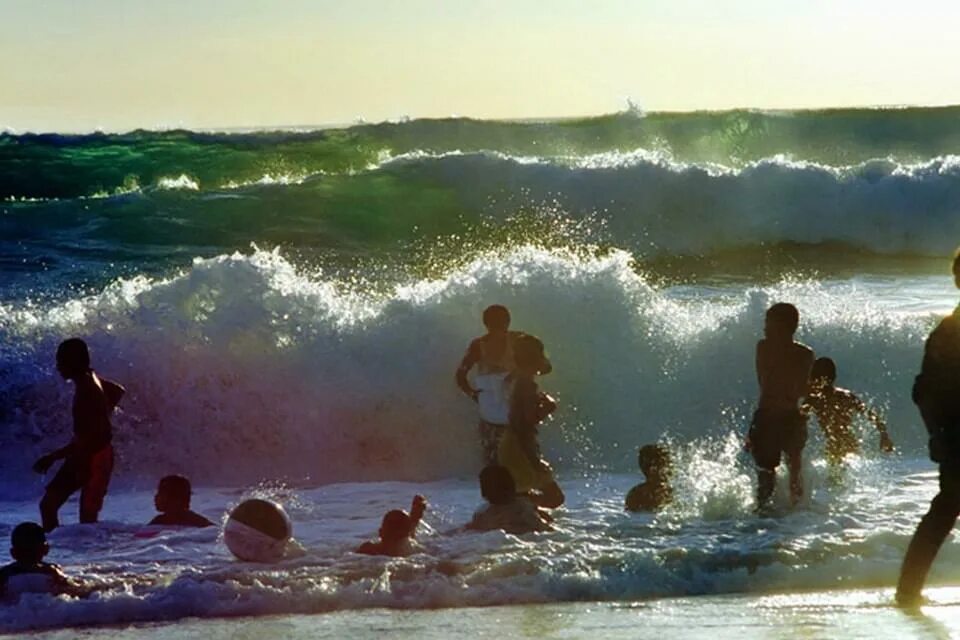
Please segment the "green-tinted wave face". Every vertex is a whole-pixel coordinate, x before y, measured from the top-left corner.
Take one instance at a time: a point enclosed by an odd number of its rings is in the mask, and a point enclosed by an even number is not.
[[[947,108],[781,112],[728,111],[723,112],[620,114],[575,120],[544,122],[504,122],[463,119],[419,120],[307,132],[228,133],[160,132],[139,131],[120,135],[0,135],[0,198],[67,198],[109,194],[163,185],[181,178],[203,190],[215,190],[258,181],[290,181],[316,174],[341,174],[362,171],[379,163],[386,156],[416,152],[433,153],[489,151],[514,156],[567,159],[612,152],[628,152],[640,149],[659,152],[679,163],[714,163],[732,168],[776,155],[834,166],[857,164],[876,158],[892,158],[905,163],[956,153],[960,146],[960,107]]]

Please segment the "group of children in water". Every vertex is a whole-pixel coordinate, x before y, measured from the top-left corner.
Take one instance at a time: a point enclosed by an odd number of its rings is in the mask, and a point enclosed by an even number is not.
[[[484,311],[483,320],[488,332],[472,341],[456,372],[456,385],[478,405],[480,437],[485,465],[479,475],[481,495],[487,502],[465,527],[470,530],[502,530],[514,534],[551,530],[553,519],[548,510],[561,506],[566,499],[539,447],[539,425],[557,409],[555,400],[540,390],[535,378],[552,370],[542,342],[533,336],[510,330],[510,314],[504,306],[494,305]],[[785,456],[789,471],[791,500],[795,503],[803,496],[802,452],[807,440],[807,416],[814,414],[824,435],[827,461],[834,466],[861,448],[853,423],[858,414],[868,418],[879,433],[881,451],[894,451],[882,418],[848,390],[836,387],[836,364],[828,358],[815,359],[812,349],[794,340],[800,317],[794,305],[778,302],[766,311],[763,339],[756,346],[756,369],[761,395],[744,445],[754,459],[758,475],[757,506],[761,511],[769,505],[775,486],[776,470]],[[11,579],[44,578],[56,592],[79,593],[83,589],[43,559],[50,550],[44,535],[58,526],[58,510],[74,492],[80,490],[80,522],[96,522],[113,469],[111,414],[125,392],[121,386],[94,373],[85,342],[76,338],[63,341],[57,351],[57,370],[76,385],[73,406],[74,437],[68,445],[38,459],[33,468],[43,474],[58,460],[65,460],[39,503],[43,526],[28,522],[18,525],[11,535],[13,563],[0,569],[0,596]],[[904,562],[896,598],[903,604],[915,603],[934,556],[960,513],[960,371],[960,316],[956,313],[940,323],[927,342],[922,370],[913,393],[930,435],[931,458],[941,465],[941,490],[914,536]],[[639,449],[638,461],[647,481],[631,489],[624,500],[628,511],[656,511],[672,501],[670,452],[664,445],[650,444]],[[369,555],[405,556],[416,550],[415,532],[428,504],[419,494],[413,500],[410,511],[392,510],[383,517],[379,540],[363,543],[355,552]],[[190,510],[190,483],[180,475],[162,478],[154,501],[159,514],[150,525],[207,527],[215,523]],[[954,275],[960,288],[960,252],[954,261]]]

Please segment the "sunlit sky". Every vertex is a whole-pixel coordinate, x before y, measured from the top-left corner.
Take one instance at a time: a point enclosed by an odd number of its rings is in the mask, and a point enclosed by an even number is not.
[[[163,0],[0,0],[0,128],[36,131],[118,130],[180,126],[198,128],[325,124],[393,118],[460,115],[487,118],[563,117],[607,113],[623,109],[628,98],[647,110],[683,110],[739,107],[782,108],[907,104],[926,105],[960,103],[960,3],[946,0],[503,0]]]

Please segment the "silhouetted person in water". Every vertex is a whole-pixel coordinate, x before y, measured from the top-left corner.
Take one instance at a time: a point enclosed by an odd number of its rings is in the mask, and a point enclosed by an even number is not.
[[[779,302],[768,309],[765,319],[765,338],[758,342],[756,352],[756,367],[760,391],[759,407],[754,414],[746,445],[755,460],[758,476],[758,509],[763,509],[768,505],[775,488],[776,474],[782,455],[786,454],[790,478],[791,503],[796,504],[803,495],[802,466],[802,451],[807,439],[806,419],[799,409],[799,402],[806,393],[814,355],[809,347],[793,340],[799,321],[799,313],[793,305]]]
[[[371,555],[382,555],[396,557],[407,556],[417,551],[419,546],[414,539],[416,529],[427,507],[426,499],[420,495],[416,495],[413,499],[409,515],[404,510],[392,510],[385,514],[379,532],[380,540],[364,542],[356,549],[356,553]]]
[[[10,554],[14,562],[0,568],[0,599],[14,598],[25,593],[67,594],[74,596],[85,596],[91,590],[65,575],[59,566],[42,561],[50,550],[43,528],[38,524],[31,522],[23,522],[12,530]]]
[[[895,599],[899,604],[907,606],[919,604],[921,591],[931,564],[944,540],[953,527],[960,512],[960,306],[953,313],[942,320],[927,339],[920,373],[916,378],[913,388],[913,400],[917,405],[929,435],[929,454],[932,461],[939,464],[939,492],[932,501],[928,512],[922,519],[908,547],[902,566]],[[953,260],[953,272],[956,286],[960,289],[960,250]]]
[[[644,445],[639,449],[638,458],[639,467],[646,477],[646,482],[635,486],[628,492],[625,501],[625,509],[629,511],[656,511],[670,503],[673,497],[672,490],[669,482],[672,469],[669,451],[664,445]]]
[[[552,517],[533,503],[528,497],[517,493],[516,486],[512,476],[507,468],[499,465],[489,465],[482,470],[479,476],[482,497],[489,503],[477,511],[470,522],[465,527],[470,530],[485,531],[497,529],[516,535],[520,535],[536,531],[552,531]]]
[[[547,508],[555,508],[563,504],[565,497],[557,483],[550,466],[542,457],[538,440],[540,423],[556,410],[556,404],[552,398],[540,391],[535,378],[545,360],[542,341],[530,335],[521,335],[515,340],[514,353],[516,368],[507,379],[510,386],[509,425],[501,437],[497,453],[498,463],[508,469],[520,492],[529,492],[532,500],[538,505]]]
[[[486,334],[475,339],[471,342],[456,372],[456,381],[459,388],[478,404],[480,416],[479,430],[485,465],[496,463],[499,441],[509,421],[511,387],[507,378],[515,370],[514,345],[517,338],[525,334],[509,330],[511,318],[506,306],[492,305],[483,311],[483,322],[487,330]],[[545,356],[536,371],[541,375],[549,373],[553,368]],[[472,369],[476,369],[471,383],[469,376]]]
[[[169,475],[162,478],[158,485],[154,500],[156,510],[161,513],[150,521],[149,525],[188,527],[195,527],[200,528],[214,526],[214,523],[205,517],[191,510],[192,487],[190,482],[186,477],[179,475]]]
[[[892,452],[894,448],[882,419],[877,413],[868,407],[851,391],[835,386],[836,374],[836,365],[831,358],[821,357],[814,362],[811,373],[810,391],[803,405],[814,413],[825,438],[827,462],[833,466],[839,465],[847,455],[860,453],[861,441],[853,427],[854,416],[862,415],[871,421],[880,435],[880,449],[885,452]]]
[[[69,444],[40,458],[33,467],[36,472],[43,474],[58,460],[63,459],[64,463],[48,486],[40,504],[43,527],[48,532],[59,526],[58,510],[75,491],[80,490],[79,519],[81,523],[93,523],[97,521],[109,484],[114,462],[110,416],[125,391],[120,385],[100,377],[90,368],[90,357],[86,344],[77,337],[60,343],[56,356],[57,369],[64,379],[73,381],[75,389],[72,411],[74,436]]]

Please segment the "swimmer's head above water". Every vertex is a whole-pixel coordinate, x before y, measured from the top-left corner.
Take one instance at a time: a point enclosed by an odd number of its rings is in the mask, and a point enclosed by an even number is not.
[[[11,535],[11,546],[10,553],[15,561],[32,565],[39,562],[49,553],[49,548],[43,528],[38,524],[31,522],[24,522],[16,526]]]
[[[657,444],[650,444],[640,447],[638,454],[638,463],[641,470],[647,478],[658,477],[664,477],[670,474],[671,466],[671,462],[669,450],[665,446]]]
[[[516,498],[516,488],[514,480],[510,472],[506,467],[499,465],[489,465],[480,472],[479,477],[482,497],[491,504],[507,504]]]
[[[387,544],[393,544],[398,543],[409,537],[411,533],[412,525],[410,516],[404,510],[391,510],[384,515],[379,532],[380,537],[383,542]]]
[[[179,512],[190,510],[192,490],[190,482],[186,477],[179,475],[168,475],[160,479],[154,499],[156,510],[162,513]]]

